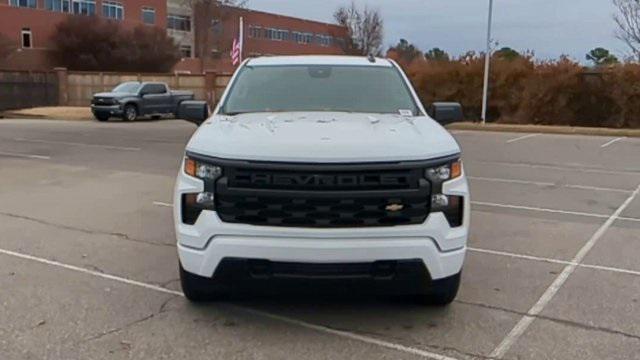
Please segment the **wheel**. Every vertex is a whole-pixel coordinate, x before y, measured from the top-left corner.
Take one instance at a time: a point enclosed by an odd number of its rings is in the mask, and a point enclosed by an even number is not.
[[[421,304],[440,306],[446,306],[453,302],[457,295],[460,285],[461,277],[461,273],[443,279],[433,280],[427,292],[418,296],[418,300]]]
[[[134,121],[137,119],[138,115],[138,111],[135,105],[129,104],[127,104],[124,108],[123,115],[123,119],[127,121]]]
[[[103,122],[108,121],[110,115],[104,114],[96,113],[98,114],[94,114],[94,116],[98,121]]]
[[[204,302],[217,300],[222,298],[222,293],[218,290],[215,289],[215,284],[213,279],[203,277],[187,272],[180,263],[179,269],[182,291],[187,299],[192,302]]]

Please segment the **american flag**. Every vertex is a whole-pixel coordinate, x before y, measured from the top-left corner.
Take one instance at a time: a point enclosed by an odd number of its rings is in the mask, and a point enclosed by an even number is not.
[[[243,19],[241,16],[240,19],[239,38],[235,38],[233,42],[231,53],[231,57],[233,66],[236,66],[242,62],[243,39]]]
[[[237,66],[241,61],[241,51],[240,42],[236,39],[234,39],[231,54],[232,62],[233,66]]]

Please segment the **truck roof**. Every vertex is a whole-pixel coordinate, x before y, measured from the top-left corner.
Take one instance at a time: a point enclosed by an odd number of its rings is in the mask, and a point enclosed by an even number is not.
[[[316,55],[314,56],[283,56],[263,57],[253,58],[248,61],[247,65],[252,66],[267,66],[290,65],[314,65],[357,66],[392,67],[392,63],[389,60],[381,58],[375,58],[375,62],[371,62],[367,57],[349,56],[338,56]]]

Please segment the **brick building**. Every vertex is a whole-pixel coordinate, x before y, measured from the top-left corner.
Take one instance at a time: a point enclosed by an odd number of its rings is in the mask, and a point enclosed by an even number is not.
[[[344,54],[344,47],[348,33],[346,28],[337,25],[241,8],[223,7],[214,9],[196,8],[196,16],[190,17],[191,10],[180,5],[179,0],[171,0],[169,4],[170,14],[185,16],[193,21],[188,31],[174,31],[172,34],[186,54],[190,54],[191,61],[184,60],[176,66],[176,70],[189,71],[193,73],[209,70],[228,72],[234,69],[229,55],[234,38],[238,38],[240,18],[243,17],[244,31],[244,40],[243,53],[245,58],[266,55],[287,55],[318,54],[335,55]],[[204,17],[197,14],[209,14]]]
[[[4,68],[22,70],[43,70],[50,69],[56,65],[51,63],[48,54],[53,45],[50,41],[50,37],[55,30],[55,26],[69,16],[99,16],[121,22],[123,26],[134,27],[141,24],[166,28],[167,14],[167,5],[166,0],[0,0],[0,33],[12,42],[16,50],[11,53],[8,59],[0,62],[0,67]]]
[[[48,54],[53,46],[50,39],[57,24],[69,16],[97,16],[120,22],[124,27],[134,27],[140,25],[157,26],[165,29],[178,45],[183,57],[173,70],[180,72],[201,73],[207,71],[221,71],[228,72],[233,70],[229,54],[233,40],[238,36],[240,16],[244,21],[244,56],[310,54],[342,54],[347,31],[344,27],[325,23],[239,8],[219,7],[208,9],[196,9],[194,17],[191,8],[187,7],[184,0],[104,0],[0,0],[0,33],[11,41],[15,49],[7,59],[0,59],[0,69],[25,70],[48,70],[58,65],[51,62]]]

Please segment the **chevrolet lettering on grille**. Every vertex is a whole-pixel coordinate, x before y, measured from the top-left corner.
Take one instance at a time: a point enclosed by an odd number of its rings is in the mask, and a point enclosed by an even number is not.
[[[319,186],[326,185],[330,186],[381,185],[406,185],[409,181],[408,176],[400,175],[309,175],[275,174],[257,174],[255,173],[250,175],[250,183],[257,185],[278,185]]]

